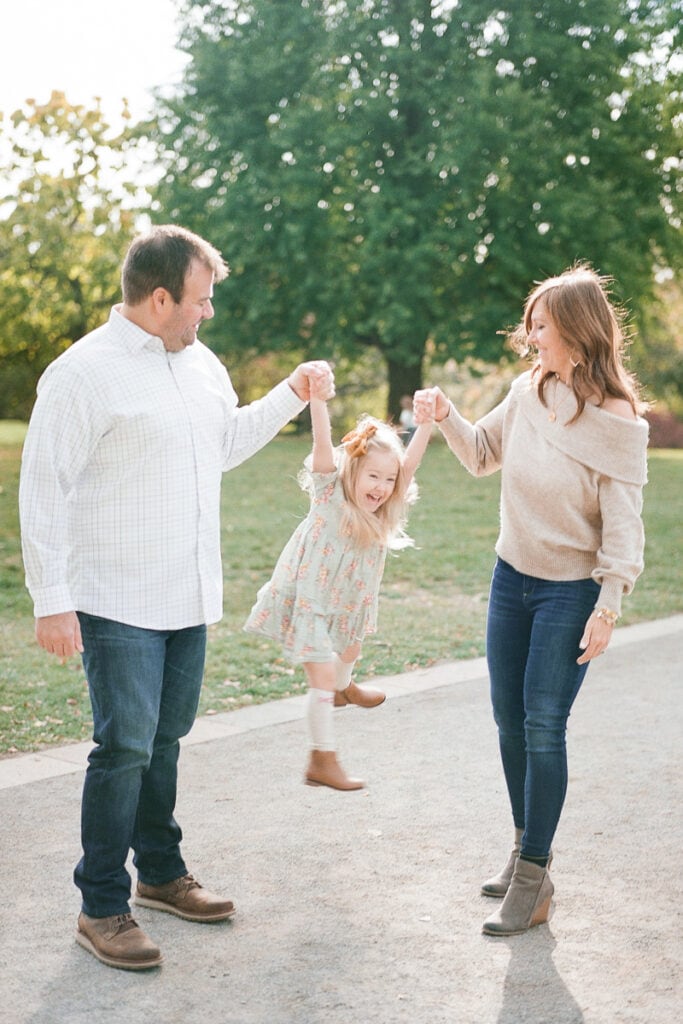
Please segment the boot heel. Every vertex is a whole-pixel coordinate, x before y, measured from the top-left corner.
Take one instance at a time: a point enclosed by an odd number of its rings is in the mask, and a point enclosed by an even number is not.
[[[544,903],[539,906],[535,911],[532,917],[529,927],[535,926],[547,922],[549,914],[551,902],[551,898],[549,895]]]

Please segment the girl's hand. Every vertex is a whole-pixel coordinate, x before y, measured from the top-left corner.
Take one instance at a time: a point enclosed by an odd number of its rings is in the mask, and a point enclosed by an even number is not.
[[[450,402],[444,393],[437,386],[432,388],[419,390],[415,392],[413,400],[414,417],[416,424],[431,422],[439,422],[447,417],[450,409]]]
[[[613,624],[597,616],[597,611],[594,611],[589,618],[579,645],[584,652],[577,660],[577,664],[585,664],[605,651],[612,637],[614,626]]]
[[[309,401],[311,397],[318,397],[326,401],[333,397],[335,393],[333,370],[327,362],[320,360],[315,360],[302,363],[291,373],[288,379],[290,386],[302,401]]]
[[[309,378],[310,400],[318,400],[326,402],[335,396],[334,380],[323,377],[314,377]]]

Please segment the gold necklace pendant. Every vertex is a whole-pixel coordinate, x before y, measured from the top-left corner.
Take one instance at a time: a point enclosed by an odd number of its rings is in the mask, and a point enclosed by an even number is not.
[[[557,412],[569,396],[571,389],[567,387],[567,391],[559,402],[557,402],[557,392],[559,379],[556,375],[554,394],[553,395],[553,407],[548,412],[548,422],[555,423],[557,419]]]

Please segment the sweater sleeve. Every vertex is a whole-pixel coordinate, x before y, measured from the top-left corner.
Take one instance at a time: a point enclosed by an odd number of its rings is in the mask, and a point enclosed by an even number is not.
[[[622,597],[631,593],[636,580],[643,570],[644,530],[641,516],[642,508],[642,485],[617,480],[604,475],[599,482],[599,499],[602,522],[601,544],[597,552],[597,564],[592,573],[593,578],[601,587],[598,603],[620,614]]]
[[[503,427],[505,413],[509,400],[509,395],[505,400],[473,425],[458,413],[452,403],[447,417],[438,424],[447,444],[465,468],[474,476],[490,475],[501,467]]]

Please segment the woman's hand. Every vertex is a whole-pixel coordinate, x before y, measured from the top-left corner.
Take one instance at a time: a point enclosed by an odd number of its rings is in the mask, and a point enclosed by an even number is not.
[[[577,660],[577,664],[585,664],[605,651],[611,640],[614,628],[614,624],[602,618],[598,618],[597,609],[589,617],[579,645],[584,652]]]
[[[433,387],[416,391],[413,400],[413,406],[415,423],[439,422],[447,417],[450,409],[450,401],[440,388]]]

